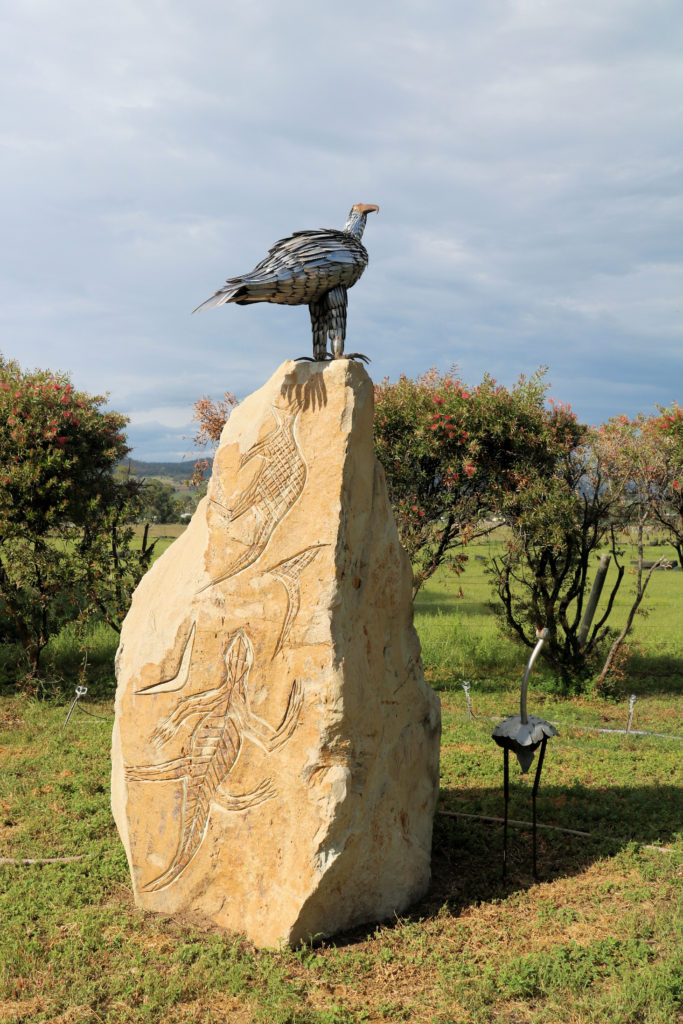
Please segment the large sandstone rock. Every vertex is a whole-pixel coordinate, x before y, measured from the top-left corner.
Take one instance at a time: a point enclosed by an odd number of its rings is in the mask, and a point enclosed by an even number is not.
[[[429,883],[432,821],[438,790],[440,716],[438,700],[423,679],[419,642],[412,623],[410,566],[397,538],[382,471],[372,451],[373,384],[360,364],[342,359],[325,365],[285,362],[266,385],[236,408],[224,430],[207,496],[184,533],[156,563],[138,587],[123,628],[117,660],[118,683],[113,744],[112,807],[127,854],[138,905],[164,913],[188,912],[245,934],[258,946],[294,942],[399,913],[424,893]]]

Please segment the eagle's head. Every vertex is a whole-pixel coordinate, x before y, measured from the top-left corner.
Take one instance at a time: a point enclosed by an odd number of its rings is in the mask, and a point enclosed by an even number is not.
[[[374,204],[366,204],[358,203],[353,206],[350,211],[344,229],[348,233],[352,234],[359,239],[361,238],[365,227],[367,214],[370,212],[379,212],[379,207]]]

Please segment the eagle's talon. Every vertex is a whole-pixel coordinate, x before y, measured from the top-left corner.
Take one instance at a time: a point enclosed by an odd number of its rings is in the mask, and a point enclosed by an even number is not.
[[[362,361],[367,364],[372,360],[367,356],[361,353],[349,353],[347,354],[343,354],[338,358],[345,358],[355,360],[357,359]]]

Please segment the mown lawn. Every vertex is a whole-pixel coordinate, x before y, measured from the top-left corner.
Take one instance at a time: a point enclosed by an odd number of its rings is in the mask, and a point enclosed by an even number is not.
[[[494,716],[515,712],[526,653],[497,636],[489,608],[483,561],[472,557],[462,578],[437,578],[419,599],[416,621],[423,640],[427,673],[440,693],[443,708],[442,795],[435,823],[432,891],[402,919],[369,926],[312,948],[257,951],[240,938],[142,912],[133,906],[126,863],[109,811],[109,753],[112,701],[111,657],[116,643],[100,632],[93,638],[100,684],[83,702],[93,718],[76,709],[67,729],[62,729],[70,701],[63,693],[47,700],[8,692],[0,700],[0,859],[80,857],[54,864],[0,863],[0,1022],[79,1024],[145,1022],[341,1024],[348,1022],[414,1021],[420,1024],[662,1024],[683,1020],[683,928],[680,907],[683,866],[681,740],[598,732],[578,727],[626,728],[629,692],[637,693],[633,729],[680,736],[683,632],[683,572],[654,575],[650,616],[638,620],[636,636],[641,649],[631,661],[617,699],[561,698],[543,668],[532,676],[529,709],[557,722],[560,735],[549,742],[538,803],[539,829],[539,882],[531,874],[531,833],[527,826],[511,827],[507,882],[501,880],[502,825],[487,819],[502,815],[502,754],[490,739]],[[521,776],[513,759],[511,817],[526,823],[530,817],[530,778]],[[67,682],[70,666],[67,636],[56,659]],[[473,718],[468,718],[462,679],[470,680]]]

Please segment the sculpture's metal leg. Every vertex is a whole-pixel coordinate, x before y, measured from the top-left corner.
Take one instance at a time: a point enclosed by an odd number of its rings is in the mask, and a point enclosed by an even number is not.
[[[301,356],[297,360],[314,361],[324,361],[341,358],[360,359],[367,363],[371,360],[361,353],[350,353],[344,356],[344,346],[347,316],[347,288],[341,285],[333,288],[318,301],[309,304],[313,338],[313,357]],[[327,350],[328,333],[330,338],[331,354]]]
[[[537,869],[537,841],[536,812],[536,798],[538,790],[547,741],[545,736],[542,741],[541,748],[539,755],[532,793],[532,817],[533,839],[533,875],[536,880],[538,878]]]
[[[343,286],[339,285],[330,290],[322,301],[326,303],[328,312],[327,319],[327,325],[333,358],[343,358],[347,313],[347,289]]]
[[[507,855],[508,817],[509,789],[509,751],[506,746],[503,751],[504,755],[504,825],[503,848],[503,860],[502,877],[504,882],[506,877]]]
[[[328,311],[326,302],[327,296],[320,300],[309,304],[309,311],[311,319],[313,342],[313,357],[311,361],[323,361],[329,358],[327,351],[327,325]],[[301,359],[308,359],[311,357],[298,357]]]

